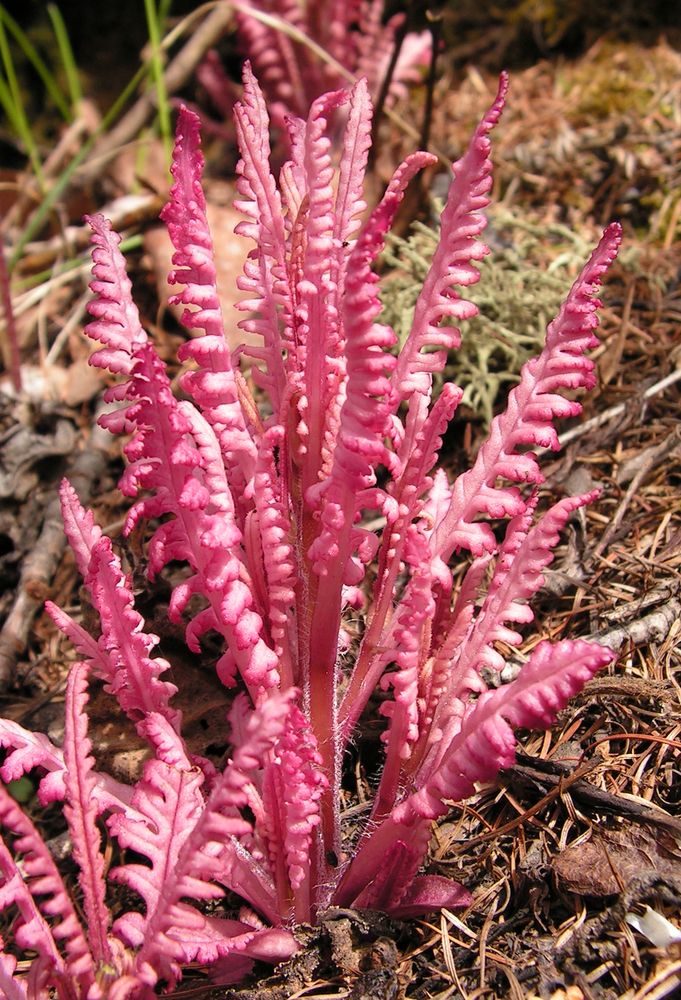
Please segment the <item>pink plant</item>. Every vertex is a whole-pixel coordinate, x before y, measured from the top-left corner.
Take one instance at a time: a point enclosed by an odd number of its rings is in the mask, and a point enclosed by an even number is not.
[[[150,579],[178,560],[188,569],[171,594],[170,618],[186,621],[186,643],[203,669],[200,635],[211,630],[223,638],[218,677],[237,692],[228,717],[233,751],[223,770],[188,752],[165,661],[134,605],[131,585],[112,546],[66,482],[61,493],[66,530],[102,630],[97,639],[53,604],[47,608],[80,653],[68,681],[64,747],[8,721],[0,725],[5,781],[41,767],[40,800],[64,800],[83,904],[77,911],[39,833],[1,789],[0,907],[18,909],[14,946],[0,955],[0,988],[7,998],[149,998],[173,987],[190,961],[207,967],[218,983],[240,978],[258,958],[275,963],[296,951],[295,924],[315,921],[330,905],[379,908],[399,918],[471,903],[466,888],[439,875],[422,874],[434,820],[514,761],[514,727],[545,727],[613,653],[589,641],[539,642],[514,682],[488,690],[485,671],[499,672],[505,662],[496,644],[520,645],[518,625],[532,622],[530,606],[567,518],[596,494],[564,499],[536,517],[541,472],[533,446],[558,447],[553,420],[581,412],[562,391],[592,387],[598,286],[620,243],[619,225],[610,225],[548,330],[545,348],[524,370],[472,467],[452,483],[436,464],[444,430],[462,395],[451,383],[432,402],[432,380],[461,338],[457,324],[476,312],[463,293],[479,276],[475,263],[489,251],[480,239],[491,181],[489,134],[502,112],[507,79],[454,169],[438,249],[415,309],[411,334],[397,357],[393,331],[382,324],[375,262],[409,179],[433,157],[416,152],[398,168],[379,205],[365,221],[362,191],[373,114],[366,83],[315,99],[307,121],[290,120],[291,155],[277,184],[269,169],[268,117],[259,87],[247,66],[243,101],[235,109],[241,152],[238,186],[242,234],[254,240],[241,280],[243,329],[260,340],[231,357],[225,342],[203,194],[197,118],[180,112],[170,201],[163,213],[175,250],[171,279],[192,332],[179,355],[194,365],[182,376],[183,400],[177,399],[133,303],[117,236],[103,217],[93,216],[93,298],[88,335],[101,345],[91,362],[121,377],[108,396],[120,405],[102,419],[110,431],[129,434],[121,491],[135,498],[125,531],[144,519],[154,522],[147,555]],[[371,811],[354,843],[344,837],[339,808],[343,756],[377,685],[385,691],[384,765]],[[96,769],[85,713],[89,673],[101,679],[149,747],[150,755],[136,784],[124,785]],[[126,855],[107,876],[140,902],[130,910],[108,909],[101,821]],[[344,668],[345,618],[351,608],[362,623],[361,642],[350,668]],[[339,169],[332,164],[329,119],[339,106],[347,110]],[[218,905],[228,891],[244,901],[238,918]],[[450,565],[453,556],[470,563],[457,589]],[[27,976],[16,972],[17,951],[33,956]],[[250,361],[255,397],[235,363]],[[506,523],[500,544],[488,521]]]
[[[397,40],[401,39],[386,96],[389,104],[405,94],[409,85],[418,82],[430,59],[431,37],[429,31],[404,33],[405,13],[395,14],[384,23],[385,0],[240,0],[234,6],[239,46],[248,57],[265,95],[270,119],[283,134],[287,135],[287,118],[291,115],[306,118],[313,101],[328,91],[346,87],[348,77],[366,77],[372,99],[376,99],[390,67]],[[211,51],[199,69],[198,76],[218,110],[225,114],[232,108],[231,95],[234,88],[223,68],[217,53]]]

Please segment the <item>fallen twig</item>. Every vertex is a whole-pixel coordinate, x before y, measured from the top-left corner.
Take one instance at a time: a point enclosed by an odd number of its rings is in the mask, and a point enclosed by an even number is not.
[[[608,547],[611,541],[616,535],[624,518],[626,511],[636,494],[645,476],[676,448],[680,445],[681,439],[679,428],[675,427],[660,444],[653,448],[649,449],[637,472],[633,477],[624,495],[601,538],[594,548],[591,558],[595,558],[602,554]]]
[[[591,640],[616,651],[626,644],[637,646],[654,641],[661,641],[666,638],[675,620],[681,618],[681,599],[674,596],[663,605],[647,615],[625,624],[590,635]],[[491,672],[485,675],[487,681],[493,683],[496,677],[500,683],[508,683],[517,677],[524,663],[517,658],[508,660],[502,671],[497,676]],[[618,685],[622,685],[625,678],[618,677],[616,681]]]
[[[583,436],[596,428],[608,423],[630,410],[635,401],[635,397],[625,402],[617,404],[588,420],[583,422],[560,435],[559,440],[561,447]],[[661,393],[670,386],[681,380],[681,368],[677,368],[664,378],[650,386],[640,395],[639,400],[642,403]],[[539,452],[546,451],[549,449],[539,449]]]
[[[17,394],[22,390],[21,364],[18,337],[12,300],[8,270],[6,262],[3,242],[0,235],[0,296],[4,318],[4,327],[7,340],[3,346],[3,353],[5,357],[5,366],[10,372],[14,389]]]
[[[652,824],[666,829],[676,836],[681,836],[681,821],[667,814],[660,808],[637,800],[612,793],[598,788],[581,777],[568,782],[570,795],[590,807],[624,816],[635,822]],[[517,757],[521,762],[502,772],[502,780],[506,782],[529,784],[542,790],[551,788],[559,795],[568,788],[566,765],[558,761],[530,757],[518,752]]]
[[[674,597],[652,612],[627,624],[598,633],[592,637],[594,641],[616,650],[620,649],[626,642],[636,646],[653,641],[660,641],[666,638],[675,620],[681,617],[681,598]]]
[[[26,649],[34,617],[47,598],[50,584],[60,562],[66,543],[61,514],[59,498],[56,494],[46,507],[41,531],[35,546],[24,561],[15,599],[10,611],[0,631],[0,691],[5,691],[12,682],[17,661]],[[90,438],[85,449],[76,455],[67,474],[85,503],[91,497],[93,483],[101,476],[107,462],[107,453],[110,443],[110,434],[95,424]]]
[[[27,275],[50,267],[64,256],[65,239],[69,244],[74,254],[90,247],[91,231],[88,225],[71,225],[57,235],[45,240],[27,245],[21,260],[21,272]],[[156,221],[163,206],[164,199],[153,193],[144,192],[140,194],[128,195],[102,206],[101,211],[110,219],[112,226],[118,230],[136,229],[151,221]],[[90,265],[89,257],[84,263]]]

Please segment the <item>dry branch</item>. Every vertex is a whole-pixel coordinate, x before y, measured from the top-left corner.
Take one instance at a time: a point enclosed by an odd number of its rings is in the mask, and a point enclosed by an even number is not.
[[[48,596],[51,582],[61,560],[66,544],[59,500],[56,493],[45,509],[42,527],[34,548],[24,559],[14,602],[0,632],[0,691],[4,691],[12,684],[17,661],[26,649],[34,618]],[[68,471],[68,476],[83,497],[91,497],[93,485],[106,469],[111,436],[96,424],[85,448],[76,455]]]

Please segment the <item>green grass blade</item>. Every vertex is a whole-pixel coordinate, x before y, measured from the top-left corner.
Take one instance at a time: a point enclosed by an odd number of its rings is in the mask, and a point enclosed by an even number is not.
[[[20,239],[15,246],[8,264],[10,272],[15,268],[23,253],[25,246],[39,232],[53,208],[70,182],[73,175],[80,165],[86,160],[98,138],[106,131],[119,115],[122,108],[147,74],[150,68],[147,64],[139,69],[111,107],[103,117],[97,129],[85,143],[59,176],[54,184],[46,194],[37,210],[26,223]]]
[[[161,43],[162,33],[162,23],[159,11],[156,7],[155,0],[145,0],[145,11],[152,52],[151,59],[151,70],[157,97],[159,126],[166,156],[166,163],[170,164],[173,143],[172,134],[170,109],[165,82]]]
[[[49,267],[40,272],[36,272],[13,283],[13,287],[18,294],[27,292],[55,278],[59,278],[71,271],[90,267],[92,263],[91,253],[87,252],[71,259],[67,260],[56,266]],[[130,251],[142,248],[144,244],[143,234],[136,234],[121,241],[119,248],[124,255]]]
[[[159,0],[158,15],[158,20],[160,25],[164,25],[168,17],[169,17],[172,6],[172,0]]]
[[[17,133],[20,133],[20,124],[17,119],[15,102],[8,86],[4,79],[0,76],[0,102],[9,122],[11,129]]]
[[[55,78],[33,44],[16,21],[0,3],[0,22],[12,36],[28,61],[33,67],[41,79],[46,89],[57,108],[66,121],[71,121],[71,112],[68,103]]]
[[[77,117],[80,104],[82,100],[82,91],[78,68],[74,56],[68,33],[59,8],[51,2],[47,7],[48,14],[52,23],[52,27],[59,50],[62,65],[66,76],[70,96],[73,118]]]
[[[37,179],[42,187],[44,183],[41,160],[38,151],[26,114],[13,60],[4,25],[0,18],[0,57],[5,73],[7,90],[12,107],[10,118],[14,122],[16,130],[28,156]]]

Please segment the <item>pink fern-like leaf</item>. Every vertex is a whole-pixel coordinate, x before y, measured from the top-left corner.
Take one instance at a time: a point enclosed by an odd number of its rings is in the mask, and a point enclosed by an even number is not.
[[[142,779],[136,786],[132,797],[133,815],[115,814],[108,818],[109,830],[123,849],[131,849],[150,860],[150,866],[129,862],[113,870],[110,877],[134,890],[142,897],[146,908],[146,917],[129,912],[116,921],[115,931],[133,946],[140,946],[144,939],[147,924],[157,911],[164,887],[174,870],[181,848],[205,807],[201,789],[204,779],[200,770],[192,766],[178,737],[161,716],[150,715],[143,724],[149,737],[159,746],[164,746],[163,760],[158,757],[146,762]],[[219,897],[222,893],[215,888],[206,898]]]
[[[101,619],[102,633],[99,644],[105,651],[111,670],[106,678],[108,688],[116,697],[122,709],[135,721],[153,711],[162,714],[179,728],[181,714],[168,703],[178,689],[169,682],[160,680],[160,674],[168,670],[171,664],[161,657],[151,658],[150,653],[159,641],[157,636],[144,630],[144,621],[135,608],[129,582],[122,570],[119,559],[113,552],[109,539],[104,538],[93,548],[90,569],[85,581]]]
[[[385,21],[385,0],[366,0],[359,5],[357,38],[356,43],[357,51],[356,76],[366,76],[372,95],[376,98],[390,67],[398,34],[404,22],[405,13],[396,14]],[[429,31],[418,33],[411,32],[403,37],[397,60],[394,66],[386,99],[387,106],[392,107],[396,101],[405,97],[410,84],[417,83],[422,77],[424,68],[430,61],[432,38]]]
[[[250,716],[245,729],[245,739],[235,750],[232,760],[217,779],[205,805],[193,823],[183,823],[184,831],[173,866],[163,865],[163,882],[157,881],[158,875],[154,873],[156,903],[153,912],[147,914],[141,946],[136,959],[135,971],[142,981],[153,987],[159,977],[175,979],[179,966],[197,957],[203,961],[215,961],[218,956],[229,954],[238,945],[230,927],[211,936],[206,929],[206,918],[197,910],[182,902],[183,898],[208,899],[223,895],[223,891],[215,882],[222,882],[230,867],[220,856],[226,852],[234,866],[237,840],[250,831],[250,824],[240,815],[240,809],[249,804],[248,790],[254,773],[262,767],[266,755],[283,731],[294,691],[285,695],[271,694]],[[249,900],[259,909],[267,898],[267,887],[261,886],[258,898]],[[148,836],[145,832],[137,841],[144,854],[149,854]],[[138,881],[150,876],[136,872],[130,883],[133,889]],[[242,849],[237,860],[244,864],[247,852]],[[149,778],[153,784],[157,776],[150,771]],[[162,822],[166,812],[164,807],[158,817]],[[179,771],[170,779],[176,783]],[[265,910],[272,911],[272,900]],[[139,882],[140,889],[146,889],[143,882]]]
[[[545,641],[538,645],[514,682],[497,690],[484,693],[470,707],[457,734],[440,757],[441,762],[429,775],[427,760],[417,781],[422,787],[394,809],[392,815],[396,822],[407,822],[414,816],[434,818],[446,812],[445,799],[461,800],[473,793],[475,781],[490,781],[501,768],[513,764],[515,745],[513,727],[546,728],[555,720],[556,715],[596,672],[613,660],[614,654],[608,648],[580,640],[564,640],[554,645]]]
[[[383,198],[362,231],[350,255],[345,276],[343,321],[347,375],[330,475],[306,490],[304,469],[301,476],[304,499],[310,509],[318,508],[321,529],[307,552],[319,581],[315,583],[317,596],[310,627],[308,648],[302,652],[311,667],[304,666],[309,678],[314,675],[315,698],[309,716],[332,786],[338,782],[336,767],[339,755],[334,745],[339,738],[336,711],[335,674],[344,585],[355,586],[363,576],[362,564],[370,561],[375,552],[374,537],[354,530],[354,524],[376,480],[376,468],[388,453],[384,440],[388,433],[387,374],[394,362],[387,349],[394,341],[394,331],[375,322],[380,307],[372,265],[383,246],[385,237],[409,180],[429,159],[428,154],[415,154],[399,167]],[[314,365],[310,383],[314,386],[319,375]],[[309,411],[304,418],[329,419]],[[326,809],[337,809],[336,793]],[[310,351],[321,350],[311,342]]]
[[[84,509],[80,503],[77,493],[68,480],[63,479],[60,485],[60,508],[65,531],[70,547],[74,554],[80,576],[85,579],[88,575],[92,550],[102,537],[102,530],[96,523],[92,512]]]
[[[0,912],[16,910],[13,927],[13,940],[16,946],[37,953],[36,965],[51,968],[59,975],[65,975],[65,964],[59,951],[48,921],[39,910],[38,906],[29,889],[24,873],[10,852],[3,838],[0,836]]]
[[[46,735],[25,729],[17,723],[7,719],[0,719],[0,745],[8,750],[0,770],[0,776],[7,783],[18,779],[24,774],[36,768],[44,769],[47,773],[42,779],[39,788],[39,797],[43,804],[56,800],[62,800],[65,794],[64,781],[64,765],[63,750],[54,746]]]
[[[125,429],[137,432],[125,448],[128,464],[120,485],[123,492],[134,496],[142,489],[152,490],[152,495],[136,502],[127,519],[126,530],[130,531],[141,517],[156,518],[169,512],[174,517],[156,529],[149,551],[150,574],[155,574],[172,558],[189,562],[194,572],[191,578],[175,589],[171,606],[171,616],[179,616],[194,592],[206,595],[210,606],[200,618],[200,629],[215,628],[225,636],[229,648],[217,667],[224,683],[232,684],[236,668],[241,671],[254,694],[276,682],[276,657],[261,637],[262,621],[252,609],[252,597],[236,550],[242,536],[233,516],[224,513],[235,509],[225,481],[221,481],[214,501],[210,488],[215,488],[217,471],[207,439],[207,421],[192,415],[198,412],[175,401],[164,367],[147,340],[136,345],[133,339],[128,348],[134,352],[134,363],[127,368],[128,379],[117,396],[127,401],[122,424],[106,420],[109,429]],[[109,268],[116,275],[123,267],[117,245],[108,242]],[[109,231],[101,220],[95,222],[95,236]],[[188,633],[188,641],[196,643],[197,628]],[[90,336],[99,336],[100,331],[88,329]],[[207,462],[206,476],[201,475]]]
[[[447,382],[430,412],[423,420],[409,462],[401,469],[393,464],[395,479],[389,485],[390,505],[386,505],[386,523],[379,551],[378,570],[373,596],[373,615],[365,641],[383,649],[389,642],[387,630],[392,627],[392,621],[387,611],[392,605],[394,588],[413,522],[420,511],[427,520],[431,517],[423,506],[423,493],[432,490],[433,481],[430,476],[446,425],[459,403],[462,393],[457,387]],[[359,656],[340,707],[340,720],[344,733],[349,733],[356,723],[385,666],[383,658]],[[426,572],[445,573],[450,588],[451,575],[445,566],[433,563]],[[399,610],[394,613],[399,617]]]
[[[153,659],[149,654],[158,642],[157,636],[144,632],[144,621],[135,608],[129,584],[109,541],[94,524],[91,513],[83,509],[73,488],[65,481],[61,488],[62,509],[65,523],[71,527],[68,535],[75,537],[78,525],[82,526],[79,535],[80,566],[94,606],[99,614],[102,634],[94,652],[77,625],[57,615],[55,620],[62,623],[81,651],[92,655],[92,661],[98,673],[128,716],[135,722],[151,711],[163,713],[178,727],[180,718],[179,713],[170,707],[169,701],[177,690],[172,684],[160,680],[159,674],[169,669],[169,663],[160,657]]]
[[[350,553],[351,531],[361,494],[375,484],[375,469],[379,463],[389,461],[384,439],[389,434],[388,374],[395,362],[388,350],[396,339],[392,330],[375,322],[382,307],[375,288],[378,279],[371,267],[383,247],[385,237],[411,178],[432,159],[426,154],[415,154],[405,161],[395,174],[382,201],[365,226],[350,256],[345,277],[346,309],[344,320],[347,373],[346,395],[341,411],[331,473],[329,478],[308,492],[307,501],[314,504],[322,496],[321,522],[324,528],[309,551],[317,573],[325,574],[332,560],[343,569]],[[356,579],[345,579],[345,583],[357,583]]]
[[[302,452],[302,481],[304,490],[317,482],[320,470],[327,463],[328,418],[335,410],[335,394],[342,372],[338,272],[327,265],[337,249],[333,238],[334,216],[333,168],[328,127],[329,117],[348,100],[347,92],[339,91],[320,96],[313,104],[299,143],[294,145],[293,160],[302,184],[303,199],[297,217],[303,225],[292,231],[291,266],[293,306],[294,338],[297,348],[294,360],[306,390],[300,396],[298,433],[305,446]]]
[[[92,636],[77,622],[69,615],[50,601],[45,601],[45,610],[59,629],[70,641],[82,660],[90,664],[94,669],[97,676],[103,678],[107,677],[111,671],[111,666],[105,653],[100,647],[96,639]]]
[[[403,348],[392,376],[394,406],[414,392],[427,392],[430,384],[431,373],[442,370],[446,359],[446,350],[458,348],[460,341],[459,327],[439,325],[443,319],[469,319],[478,311],[473,304],[456,293],[455,286],[467,286],[479,281],[479,272],[472,262],[478,261],[487,254],[488,248],[477,239],[487,223],[482,211],[489,205],[488,193],[492,184],[489,133],[499,119],[504,105],[508,82],[506,74],[502,74],[496,99],[476,130],[466,153],[452,168],[453,177],[446,205],[442,215],[440,240],[427,277],[416,304],[411,331]],[[425,349],[437,345],[441,350],[425,354]]]
[[[110,222],[101,215],[85,216],[93,232],[92,244],[93,278],[91,289],[95,297],[88,305],[88,310],[94,319],[86,328],[87,335],[105,345],[91,357],[90,362],[97,367],[102,367],[118,373],[129,374],[132,366],[131,359],[135,349],[146,342],[147,337],[140,323],[138,311],[132,300],[131,284],[125,270],[125,263],[119,248],[121,237],[112,230]]]
[[[65,729],[64,746],[66,803],[64,809],[70,832],[74,858],[79,866],[79,881],[82,891],[90,947],[95,964],[112,963],[112,955],[107,936],[110,923],[110,915],[105,902],[104,864],[100,848],[102,843],[96,821],[98,812],[94,797],[95,782],[92,774],[94,762],[91,754],[92,746],[88,737],[85,707],[88,699],[86,666],[77,662],[71,669],[67,683],[65,710]]]
[[[450,667],[450,686],[456,697],[466,697],[472,674],[477,674],[483,666],[499,672],[503,667],[505,660],[494,648],[494,643],[500,641],[512,646],[518,646],[523,638],[516,630],[509,627],[510,623],[530,623],[534,617],[528,602],[544,583],[543,571],[553,560],[553,551],[568,520],[574,511],[591,502],[599,495],[597,490],[583,495],[564,498],[552,507],[530,528],[536,503],[529,503],[526,511],[510,522],[484,602]],[[480,690],[474,683],[470,690]]]
[[[251,533],[254,539],[249,556],[249,563],[254,579],[259,571],[262,582],[261,606],[268,622],[271,640],[278,659],[282,686],[286,687],[298,682],[296,672],[298,653],[295,631],[291,626],[295,613],[295,589],[298,581],[296,561],[292,543],[293,528],[284,497],[281,483],[275,469],[274,450],[280,447],[284,429],[274,427],[261,438],[255,477],[255,510],[250,516],[250,525],[254,530],[245,534],[246,546]]]
[[[321,770],[322,758],[318,752],[315,739],[305,716],[295,705],[291,705],[285,728],[277,742],[275,759],[265,767],[263,779],[263,793],[264,815],[269,819],[267,839],[270,855],[275,864],[280,855],[285,860],[289,883],[297,894],[308,877],[312,834],[320,820],[317,802],[328,781]],[[305,911],[309,905],[310,885],[306,888]]]
[[[276,964],[290,958],[298,948],[291,932],[283,928],[270,928],[254,918],[253,912],[242,908],[240,919],[246,927],[255,928],[255,932],[239,951],[217,959],[211,968],[211,979],[218,984],[227,984],[237,982],[250,972],[256,960]]]
[[[516,681],[505,687],[482,695],[465,712],[458,732],[447,745],[445,754],[435,754],[435,765],[427,756],[415,778],[417,789],[406,796],[378,825],[368,828],[342,878],[336,894],[337,905],[351,905],[359,900],[366,906],[380,897],[381,903],[398,912],[403,898],[401,881],[391,897],[392,870],[389,857],[401,841],[401,860],[410,866],[412,877],[417,873],[416,857],[423,858],[430,833],[432,820],[447,812],[446,800],[460,801],[473,793],[476,782],[492,780],[501,768],[513,763],[515,750],[513,727],[539,728],[550,725],[557,713],[594,673],[614,658],[612,651],[592,643],[566,640],[555,645],[545,642],[538,645]],[[453,884],[451,888],[455,898],[460,888]]]
[[[472,521],[479,513],[494,517],[513,516],[524,511],[525,504],[516,488],[495,487],[497,477],[503,477],[515,482],[540,483],[543,478],[534,453],[525,449],[534,445],[555,448],[559,446],[553,422],[556,417],[573,416],[581,412],[581,405],[558,394],[562,390],[593,386],[593,363],[584,353],[597,344],[593,331],[598,323],[596,312],[599,305],[596,293],[604,274],[616,256],[621,240],[621,227],[614,222],[606,229],[600,242],[574,284],[556,319],[549,325],[545,346],[540,355],[523,366],[519,385],[511,391],[506,410],[493,420],[488,438],[481,448],[472,468],[458,478],[453,485],[449,509],[435,528],[432,544],[433,551],[447,559],[455,547],[469,549],[476,554],[495,547],[494,537],[488,525]]]
[[[361,214],[367,207],[363,192],[365,175],[371,143],[372,107],[367,84],[365,79],[361,78],[351,91],[348,118],[343,137],[343,149],[339,165],[337,189],[334,210],[334,238],[337,242],[337,247],[341,249],[343,243],[351,240],[356,234]]]
[[[29,771],[40,769],[46,772],[39,782],[38,793],[39,802],[44,805],[64,800],[66,794],[65,783],[65,767],[63,750],[53,745],[47,736],[26,729],[10,720],[0,719],[0,746],[7,748],[8,752],[0,769],[0,775],[5,782],[16,780]],[[129,786],[117,781],[109,775],[96,772],[93,795],[100,814],[110,810],[126,810],[129,806],[131,794]]]
[[[204,329],[204,337],[187,340],[178,353],[179,360],[194,359],[199,368],[183,375],[183,386],[192,396],[214,429],[221,446],[229,474],[241,473],[234,484],[244,489],[251,482],[255,458],[255,446],[246,428],[230,354],[225,339],[220,303],[217,291],[213,247],[206,216],[206,206],[201,183],[203,159],[200,149],[199,118],[183,106],[178,117],[177,134],[171,170],[174,178],[170,200],[161,213],[175,248],[173,259],[174,268],[169,277],[169,283],[185,286],[170,301],[185,306],[182,322],[191,330]]]
[[[16,958],[0,949],[0,989],[3,993],[6,1000],[28,1000],[27,985],[14,976],[17,964]]]
[[[238,280],[238,287],[250,296],[237,307],[252,314],[238,324],[243,331],[261,338],[261,344],[242,346],[240,353],[258,362],[252,369],[255,382],[268,393],[274,415],[280,414],[286,389],[285,352],[292,348],[292,302],[287,270],[285,225],[280,194],[269,168],[270,151],[268,131],[269,119],[262,94],[247,62],[244,71],[244,87],[242,100],[235,106],[235,121],[241,157],[237,169],[238,178],[235,205],[247,218],[237,226],[237,232],[255,241],[256,246],[245,262],[243,275]]]
[[[316,3],[302,4],[294,0],[240,0],[235,5],[238,34],[241,47],[251,60],[267,95],[273,123],[284,131],[291,114],[304,118],[314,100],[325,92],[346,85],[351,72],[356,79],[366,77],[371,95],[376,98],[389,67],[398,31],[405,15],[384,18],[384,0],[320,0]],[[387,97],[390,105],[405,94],[408,85],[419,80],[430,55],[431,39],[429,32],[406,35],[391,79]]]
[[[261,0],[257,4],[239,3],[236,8],[237,24],[242,47],[255,67],[258,77],[267,91],[270,114],[278,127],[284,130],[287,117],[291,114],[305,116],[309,107],[308,95],[317,96],[328,88],[323,85],[315,68],[315,63],[310,61],[303,46],[297,45],[289,38],[285,30],[278,30],[276,26],[279,16],[286,22],[301,31],[305,32],[304,9],[294,0]],[[274,16],[274,24],[266,24],[247,13],[252,6]]]
[[[85,993],[95,985],[95,969],[93,959],[86,936],[54,862],[47,847],[32,823],[21,811],[4,788],[0,785],[0,825],[14,837],[13,850],[22,860],[22,874],[5,848],[0,853],[3,883],[0,887],[0,909],[12,903],[20,908],[20,925],[16,930],[16,940],[21,948],[36,951],[48,968],[52,968],[63,982],[70,982]],[[56,942],[62,942],[66,955],[63,959],[57,949]]]

